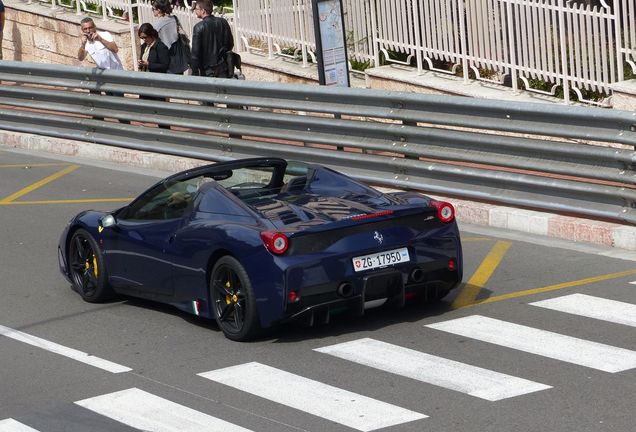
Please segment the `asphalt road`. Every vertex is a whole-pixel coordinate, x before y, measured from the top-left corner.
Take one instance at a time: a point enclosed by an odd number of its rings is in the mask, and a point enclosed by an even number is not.
[[[58,272],[56,249],[60,233],[71,216],[85,208],[114,209],[155,182],[160,174],[69,159],[50,159],[26,153],[0,150],[0,427],[0,432],[35,431],[112,431],[149,430],[249,430],[266,432],[379,430],[394,431],[486,431],[633,432],[636,428],[636,291],[636,267],[634,253],[461,225],[465,257],[465,285],[439,305],[394,311],[371,310],[363,318],[341,318],[326,326],[305,329],[289,324],[252,343],[236,343],[226,340],[215,324],[159,304],[127,298],[99,305],[84,303]],[[565,297],[574,313],[551,309],[566,306],[532,302]],[[99,366],[98,358],[127,369],[117,373]]]

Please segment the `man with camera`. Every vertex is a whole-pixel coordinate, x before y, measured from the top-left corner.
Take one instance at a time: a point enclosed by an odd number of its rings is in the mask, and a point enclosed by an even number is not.
[[[81,20],[81,44],[78,51],[78,60],[83,61],[88,53],[93,60],[98,68],[107,69],[123,70],[123,66],[117,54],[118,48],[111,34],[106,31],[97,31],[96,26],[92,18],[88,17]]]

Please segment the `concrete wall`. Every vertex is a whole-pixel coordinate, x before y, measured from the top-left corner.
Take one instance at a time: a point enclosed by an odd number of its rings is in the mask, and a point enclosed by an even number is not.
[[[76,15],[75,11],[62,8],[52,9],[47,5],[35,1],[30,5],[26,2],[15,0],[3,0],[5,7],[5,23],[3,43],[3,55],[5,60],[12,60],[45,63],[92,66],[92,61],[87,59],[83,63],[77,60],[77,54],[80,43],[79,35],[80,31],[80,20],[86,15]],[[119,48],[118,54],[126,69],[133,70],[131,48],[130,29],[128,23],[111,21],[104,21],[99,17],[93,17],[98,29],[108,31],[112,34]]]
[[[612,104],[613,108],[623,110],[636,111],[636,79],[631,79],[633,80],[621,81],[612,85],[613,94],[612,97]]]

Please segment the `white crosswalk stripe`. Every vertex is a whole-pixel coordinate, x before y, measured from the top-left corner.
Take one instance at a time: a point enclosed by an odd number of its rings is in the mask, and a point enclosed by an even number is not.
[[[259,363],[253,362],[198,374],[203,377],[276,402],[335,422],[362,431],[369,431],[426,418],[425,415],[354,393]]]
[[[136,388],[124,390],[78,401],[76,404],[99,414],[140,430],[152,432],[252,432],[249,430],[160,397]]]
[[[23,424],[13,419],[9,418],[9,419],[0,420],[0,432],[39,432],[39,431]]]
[[[560,334],[477,315],[427,325],[426,327],[443,331],[547,357],[612,373],[628,370],[636,367],[636,351],[629,350]]]
[[[52,352],[72,359],[101,369],[113,373],[121,373],[133,370],[122,365],[97,357],[81,351],[58,344],[11,328],[0,325],[0,335]]]
[[[354,362],[399,375],[453,390],[490,401],[495,401],[551,388],[550,386],[444,358],[431,355],[417,351],[368,338],[353,341],[316,349],[315,351],[328,354]]]
[[[627,303],[608,299],[591,296],[577,293],[565,296],[530,303],[530,305],[587,317],[610,322],[636,327],[636,304]]]

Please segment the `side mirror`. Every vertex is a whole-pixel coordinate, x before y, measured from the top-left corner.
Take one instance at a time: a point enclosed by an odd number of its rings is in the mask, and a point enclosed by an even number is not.
[[[98,228],[99,232],[102,232],[104,228],[107,228],[115,226],[117,222],[114,216],[110,214],[108,214],[101,218]]]

